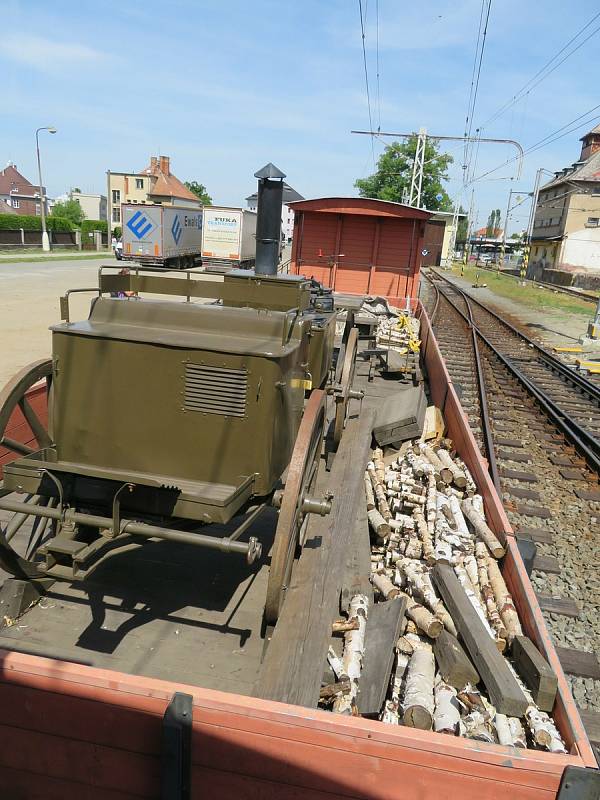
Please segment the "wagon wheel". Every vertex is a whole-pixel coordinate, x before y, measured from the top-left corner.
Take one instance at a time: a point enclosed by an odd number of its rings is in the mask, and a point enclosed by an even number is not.
[[[336,406],[333,437],[333,449],[336,451],[340,443],[348,413],[350,394],[354,378],[356,359],[358,340],[358,329],[353,327],[350,332],[346,346],[339,385],[335,399],[336,401]]]
[[[325,392],[321,390],[313,390],[304,412],[289,465],[286,483],[281,504],[272,553],[265,608],[265,618],[267,622],[273,624],[277,621],[290,580],[297,547],[302,543],[309,516],[302,508],[305,498],[311,495],[315,485],[323,441],[325,424]]]
[[[5,386],[0,393],[0,447],[14,453],[16,458],[21,455],[28,455],[53,444],[52,438],[48,431],[47,427],[34,410],[26,395],[29,390],[42,380],[46,381],[46,399],[50,390],[52,374],[52,359],[43,359],[30,364],[14,376]],[[35,578],[41,576],[34,561],[20,556],[11,546],[10,541],[26,519],[25,514],[15,514],[4,530],[0,530],[0,567],[14,576],[21,578]],[[25,441],[20,441],[6,435],[10,420],[18,422],[22,414],[31,432],[19,437]],[[38,520],[34,528],[34,533],[43,534],[42,521]],[[26,500],[33,505],[41,501],[36,497],[30,497]]]

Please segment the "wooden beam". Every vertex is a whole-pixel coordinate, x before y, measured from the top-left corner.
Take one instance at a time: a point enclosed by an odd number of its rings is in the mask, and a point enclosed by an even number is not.
[[[528,637],[524,636],[516,636],[512,644],[512,653],[516,670],[530,690],[534,700],[541,710],[549,712],[553,709],[557,691],[557,679],[551,667]]]
[[[566,616],[576,618],[580,617],[580,609],[576,602],[570,598],[558,598],[550,596],[537,594],[537,599],[541,609],[547,612]]]
[[[504,658],[498,650],[494,641],[488,633],[455,574],[450,566],[438,563],[434,568],[432,574],[446,607],[450,613],[461,637],[497,711],[508,716],[522,717],[529,703]]]
[[[293,575],[284,605],[265,656],[254,691],[255,696],[308,707],[317,707],[322,676],[334,618],[338,617],[340,593],[344,579],[348,553],[359,507],[364,504],[364,470],[368,460],[372,434],[373,412],[364,408],[359,418],[348,421],[332,470],[326,475],[320,474],[316,493],[330,487],[334,493],[332,511],[327,517],[311,516],[305,545]]]
[[[433,650],[440,673],[444,681],[458,690],[463,690],[468,683],[474,686],[478,684],[480,679],[479,674],[471,662],[456,638],[444,629],[439,636],[433,640]]]
[[[589,678],[596,680],[600,680],[600,665],[596,654],[563,647],[555,647],[558,656],[562,667],[565,672],[578,677]]]
[[[366,500],[363,501],[364,490],[361,486],[361,501],[358,505],[355,523],[353,527],[352,536],[347,553],[345,572],[341,591],[340,608],[342,612],[347,613],[349,608],[350,601],[355,594],[365,594],[369,599],[369,605],[373,603],[373,588],[370,580],[371,562],[370,536]]]
[[[375,604],[370,610],[367,622],[365,640],[365,653],[357,700],[358,711],[365,716],[373,716],[379,714],[383,706],[389,685],[394,656],[394,647],[401,633],[406,609],[406,598],[395,598],[388,601]]]
[[[589,740],[593,744],[600,745],[600,712],[596,712],[582,709],[578,709]]]

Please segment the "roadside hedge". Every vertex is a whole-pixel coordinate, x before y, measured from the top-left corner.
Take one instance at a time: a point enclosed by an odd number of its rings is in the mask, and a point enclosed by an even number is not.
[[[103,233],[107,233],[108,228],[106,220],[96,220],[84,219],[81,225],[81,230],[82,240],[85,241],[88,237],[88,233],[95,231],[100,231]]]
[[[41,218],[33,215],[22,215],[0,214],[0,229],[5,230],[17,230],[22,229],[28,231],[42,231]],[[69,220],[57,217],[49,216],[46,221],[48,230],[56,232],[70,232],[75,229]]]

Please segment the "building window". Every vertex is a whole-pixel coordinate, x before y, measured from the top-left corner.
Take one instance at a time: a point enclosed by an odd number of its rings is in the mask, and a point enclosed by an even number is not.
[[[600,224],[600,218],[596,217],[588,217],[586,225],[588,227],[598,227]]]
[[[600,194],[600,187],[594,187],[592,190],[592,195],[595,196],[599,196]]]
[[[12,207],[16,209],[18,209],[20,206],[20,201],[17,199],[13,198],[12,201]]]
[[[136,178],[136,189],[143,189],[144,187],[144,183],[143,179],[139,178]]]
[[[119,203],[121,195],[120,190],[112,190],[112,200],[113,204],[115,203]]]
[[[35,212],[37,216],[40,216],[41,214],[41,208],[40,203],[36,203],[35,208]]]
[[[121,221],[121,215],[120,211],[121,211],[119,207],[117,207],[112,209],[112,221],[117,223]]]

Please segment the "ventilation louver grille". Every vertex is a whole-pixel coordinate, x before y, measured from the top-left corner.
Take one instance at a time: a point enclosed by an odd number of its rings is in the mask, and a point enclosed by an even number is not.
[[[184,407],[188,410],[210,414],[217,414],[227,416],[244,417],[246,412],[246,403],[248,383],[248,374],[246,370],[191,364],[187,364],[185,370],[185,380]]]

